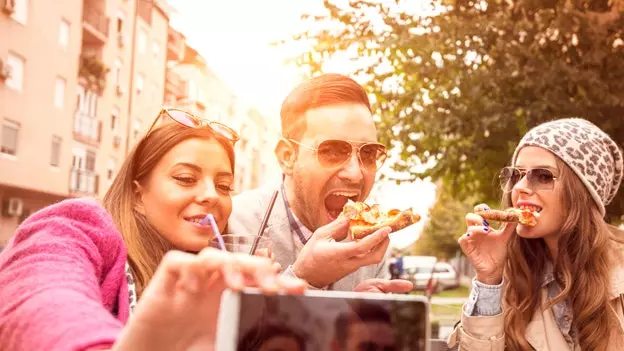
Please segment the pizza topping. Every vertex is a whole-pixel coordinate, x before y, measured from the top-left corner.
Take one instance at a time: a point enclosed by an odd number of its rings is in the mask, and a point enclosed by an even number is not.
[[[382,227],[386,226],[390,227],[392,231],[396,231],[418,222],[421,217],[410,210],[402,211],[395,209],[385,212],[380,210],[379,205],[369,205],[359,202],[348,201],[345,205],[342,213],[350,219],[350,231],[354,239],[359,239],[374,232]]]
[[[502,222],[518,222],[524,225],[531,226],[535,226],[537,223],[537,218],[539,217],[539,213],[530,209],[526,208],[510,208],[505,210],[488,210],[476,211],[476,213],[484,218],[484,219]]]
[[[524,205],[517,207],[521,210],[527,210],[531,212],[537,212],[537,213],[541,212],[542,208],[542,207],[531,205]]]
[[[357,198],[358,194],[354,192],[349,192],[338,191],[329,194],[325,199],[324,203],[326,209],[332,218],[337,218],[340,213],[347,202]]]

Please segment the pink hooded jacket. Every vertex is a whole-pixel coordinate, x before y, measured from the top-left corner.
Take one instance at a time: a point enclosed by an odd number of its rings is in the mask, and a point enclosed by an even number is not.
[[[9,244],[0,255],[0,350],[86,350],[94,348],[108,348],[113,344],[128,318],[129,302],[127,282],[125,274],[126,247],[108,212],[93,199],[73,199],[64,201],[38,211],[20,226]]]

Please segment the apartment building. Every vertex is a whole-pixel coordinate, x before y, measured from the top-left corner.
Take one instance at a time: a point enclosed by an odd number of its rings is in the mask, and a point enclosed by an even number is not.
[[[275,129],[270,127],[267,118],[256,109],[246,104],[238,98],[227,85],[208,65],[203,57],[192,47],[185,45],[182,57],[176,56],[176,60],[169,62],[167,74],[167,87],[165,101],[168,106],[182,109],[203,118],[220,122],[232,127],[239,133],[241,138],[235,147],[236,157],[236,167],[234,189],[238,192],[256,188],[267,182],[279,179],[279,166],[275,158],[273,150],[279,134]],[[172,32],[170,41],[173,47],[177,47],[175,38],[178,34]]]
[[[169,19],[172,10],[166,1],[124,0],[84,0],[62,1],[36,0],[0,0],[0,121],[2,130],[0,136],[0,247],[4,245],[19,223],[31,213],[47,205],[68,197],[87,196],[100,197],[105,193],[129,149],[156,116],[164,97]]]

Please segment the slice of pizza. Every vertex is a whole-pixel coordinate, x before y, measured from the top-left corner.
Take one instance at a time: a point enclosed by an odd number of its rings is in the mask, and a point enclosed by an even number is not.
[[[391,228],[393,233],[418,222],[421,218],[418,214],[414,214],[411,209],[401,211],[396,209],[385,212],[381,211],[378,205],[368,205],[362,202],[354,202],[350,199],[343,208],[342,214],[350,219],[349,229],[352,239],[360,239],[386,226]]]
[[[537,223],[537,218],[539,217],[539,213],[536,211],[531,211],[530,209],[511,208],[504,210],[497,210],[493,209],[476,211],[475,213],[479,215],[483,218],[487,220],[502,222],[517,222],[524,225],[529,226],[535,226]]]

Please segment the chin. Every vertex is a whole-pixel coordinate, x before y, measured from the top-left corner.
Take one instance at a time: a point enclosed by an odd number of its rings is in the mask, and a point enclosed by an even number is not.
[[[539,238],[543,236],[544,235],[540,235],[540,232],[537,227],[532,227],[526,226],[519,224],[516,229],[516,231],[517,235],[523,238],[530,239]]]

